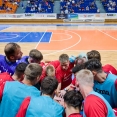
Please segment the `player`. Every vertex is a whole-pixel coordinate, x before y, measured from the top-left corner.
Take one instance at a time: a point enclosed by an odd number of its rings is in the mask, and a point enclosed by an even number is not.
[[[80,71],[79,71],[76,76],[77,82],[79,83],[79,87],[80,91],[83,96],[84,100],[84,113],[83,117],[115,117],[115,115],[110,105],[102,95],[94,91],[93,90],[94,78],[92,73],[91,72],[91,71],[85,69]]]
[[[49,62],[48,66],[49,65],[53,65],[55,69],[55,76],[59,83],[58,85],[57,92],[57,96],[60,92],[60,90],[62,90],[70,84],[71,84],[72,80],[71,75],[72,77],[72,68],[74,67],[74,63],[70,63],[69,58],[70,57],[66,54],[62,54],[59,56],[59,60]],[[43,80],[46,75],[46,74],[45,70],[42,74],[41,78],[41,82]]]
[[[64,109],[63,107],[53,100],[53,98],[55,94],[58,84],[57,80],[55,78],[51,77],[46,77],[41,83],[41,88],[42,96],[41,96],[37,98],[31,98],[30,100],[30,97],[27,97],[23,102],[16,117],[29,117],[30,115],[34,117],[39,117],[37,116],[44,117],[63,117],[63,113]]]
[[[85,68],[86,68],[92,72],[94,76],[94,81],[95,79],[94,84],[94,90],[102,95],[109,103],[112,107],[112,108],[116,108],[117,106],[117,76],[113,75],[115,74],[108,73],[108,74],[103,71],[102,69],[102,65],[100,61],[96,59],[93,59],[89,60],[89,61],[85,63]]]
[[[77,72],[78,72],[83,69],[85,68],[84,64],[78,64],[72,69],[72,73],[74,74],[74,79],[72,79],[72,82],[69,86],[64,89],[67,91],[76,89],[74,90],[78,90],[77,89],[76,85],[77,87],[76,80],[76,76]]]
[[[40,66],[41,64],[41,66],[44,70],[45,64],[46,63],[42,62],[43,58],[43,56],[41,52],[36,49],[32,49],[29,53],[29,56],[24,56],[20,59],[19,63],[22,62],[24,62],[28,64],[31,63],[38,63]],[[38,82],[35,86],[39,91],[40,89],[40,83]],[[41,78],[40,77],[40,79],[41,79]]]
[[[26,68],[27,64],[25,63],[21,63],[17,65],[15,69],[15,71],[12,77],[11,75],[10,75],[6,72],[0,74],[0,85],[4,84],[6,81],[22,81],[24,77],[24,72]]]
[[[57,92],[57,96],[60,92],[60,90],[62,90],[71,84],[72,80],[71,76],[72,78],[72,68],[74,67],[74,63],[70,63],[69,58],[70,57],[66,54],[61,54],[59,57],[59,61],[60,63],[58,67],[56,69],[56,74],[55,75],[59,83],[58,85]],[[56,64],[56,61],[55,62]]]
[[[41,52],[36,49],[32,49],[29,53],[29,56],[23,56],[20,60],[19,62],[24,62],[28,64],[31,63],[37,63],[41,65],[43,67],[45,65],[44,62],[40,62],[43,60],[43,56]]]
[[[42,68],[39,64],[35,63],[32,63],[30,64],[26,67],[24,79],[22,82],[23,83],[16,81],[10,82],[6,82],[6,83],[0,86],[0,98],[1,102],[0,109],[0,117],[15,117],[16,113],[17,113],[21,103],[22,103],[23,99],[27,97],[27,96],[34,97],[39,97],[40,95],[40,91],[32,85],[35,85],[37,83],[42,72]]]
[[[101,61],[101,57],[100,53],[96,50],[92,50],[88,52],[87,53],[88,60],[93,59],[94,58],[99,60],[100,61]],[[116,67],[115,69],[112,65],[108,64],[105,64],[107,65],[102,66],[103,71],[109,73],[111,73],[117,75],[117,72]]]
[[[5,54],[5,57],[4,55],[0,55],[0,71],[1,73],[6,72],[7,72],[12,76],[14,73],[16,67],[18,63],[19,62],[15,61],[21,59],[22,55],[23,54],[19,45],[15,43],[9,43],[5,46],[4,50]]]
[[[64,104],[66,115],[66,117],[82,117],[82,115],[80,113],[82,104],[83,98],[80,92],[77,92],[73,90],[71,91],[66,92],[66,93],[63,98],[64,98]]]
[[[54,77],[55,79],[55,69],[53,65],[49,65],[45,68],[46,72],[46,76]]]
[[[79,64],[83,64],[84,63],[88,60],[87,57],[86,53],[81,53],[76,57],[74,56],[70,56],[69,60],[71,63],[75,63],[76,65]]]

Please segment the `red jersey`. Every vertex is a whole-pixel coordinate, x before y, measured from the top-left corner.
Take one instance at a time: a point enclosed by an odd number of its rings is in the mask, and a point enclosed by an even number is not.
[[[28,97],[24,99],[20,107],[20,109],[19,109],[17,114],[16,117],[25,117],[28,106],[30,102],[30,99],[32,98]]]
[[[72,84],[75,86],[76,81],[76,77],[72,80]]]
[[[39,66],[40,65],[43,69],[45,67],[45,63],[44,62],[40,62]]]
[[[56,77],[59,83],[61,83],[61,90],[65,88],[71,84],[72,80],[72,68],[74,67],[74,63],[70,63],[69,66],[70,67],[66,70],[64,70],[60,67],[62,66],[60,64],[56,69]]]
[[[66,70],[62,70],[60,63],[60,61],[59,60],[53,61],[52,61],[45,66],[49,65],[53,65],[56,71],[55,75],[59,83],[62,83],[62,85],[61,89],[63,89],[69,85],[71,84],[72,80],[71,78],[72,74],[72,68],[74,67],[74,63],[70,63],[69,68]],[[46,73],[44,68],[40,79],[41,82],[46,76]]]
[[[116,116],[117,117],[117,108],[114,108],[113,110]]]
[[[108,112],[107,107],[103,100],[100,98],[94,95],[90,95],[86,97],[84,105],[84,111],[87,117],[106,117]]]
[[[78,113],[74,113],[72,114],[71,114],[67,117],[82,117],[82,115]]]
[[[53,65],[55,69],[60,65],[60,63],[57,59],[56,61],[52,61],[49,63],[45,65],[44,63],[42,74],[40,78],[40,82],[47,76],[45,68],[49,65]]]
[[[14,81],[14,79],[6,72],[2,73],[0,75],[0,85],[6,82],[7,81]]]
[[[112,65],[106,64],[108,65],[104,65],[102,68],[104,72],[111,73],[115,75],[117,75],[117,71]]]

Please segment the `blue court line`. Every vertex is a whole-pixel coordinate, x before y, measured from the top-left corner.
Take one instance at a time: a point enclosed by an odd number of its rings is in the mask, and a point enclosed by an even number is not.
[[[0,32],[0,42],[39,42],[40,39],[42,40],[40,42],[47,42],[47,44],[50,40],[51,34],[53,33],[49,32],[46,32],[42,39],[41,38],[44,33],[45,32]]]

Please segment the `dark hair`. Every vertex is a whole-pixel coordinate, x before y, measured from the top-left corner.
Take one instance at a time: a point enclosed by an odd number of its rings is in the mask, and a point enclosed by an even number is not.
[[[58,83],[57,79],[56,79],[53,77],[48,76],[43,79],[45,80],[42,80],[41,85],[41,90],[43,94],[52,95],[55,90],[57,89]]]
[[[23,63],[19,63],[16,67],[15,69],[15,73],[19,78],[20,76],[20,75],[24,74],[24,72],[28,64],[21,62]]]
[[[81,70],[85,68],[84,64],[78,64],[72,69],[72,73],[74,73],[74,74]]]
[[[41,52],[36,49],[32,49],[29,53],[29,56],[34,59],[39,61],[43,60],[43,56]]]
[[[99,60],[100,61],[101,61],[101,57],[100,53],[96,50],[92,50],[88,52],[87,51],[87,56],[88,60],[93,59],[94,59],[94,58]]]
[[[17,49],[21,47],[17,44],[15,43],[9,43],[5,46],[4,50],[5,54],[9,60],[10,58],[10,56],[14,56]]]
[[[41,76],[42,72],[42,68],[39,64],[35,63],[31,63],[26,67],[25,74],[27,79],[31,81],[35,80],[37,77]]]
[[[68,106],[71,106],[72,107],[81,109],[83,98],[80,92],[78,90],[77,92],[73,90],[71,91],[66,92],[66,93],[63,98],[64,98],[64,102],[66,102]]]
[[[62,64],[63,63],[67,61],[69,61],[69,56],[66,54],[62,54],[59,56],[59,60]]]
[[[88,61],[85,63],[85,68],[91,71],[102,72],[102,66],[101,62],[97,59],[92,59]]]

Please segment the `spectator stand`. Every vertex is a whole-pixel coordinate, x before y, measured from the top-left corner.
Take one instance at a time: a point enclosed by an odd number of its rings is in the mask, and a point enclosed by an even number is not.
[[[27,2],[27,6],[25,12],[26,13],[53,13],[53,8],[54,4],[53,1],[49,0],[44,1],[46,0],[28,0]]]
[[[97,13],[97,7],[94,1],[95,0],[61,0],[60,4],[61,8],[62,9],[60,9],[62,14],[73,13]]]
[[[102,3],[106,12],[109,13],[117,13],[117,1],[115,0],[102,0]]]
[[[18,5],[19,7],[20,0],[9,0],[11,1],[3,0],[5,1],[0,0],[0,13],[15,13],[17,9]]]

